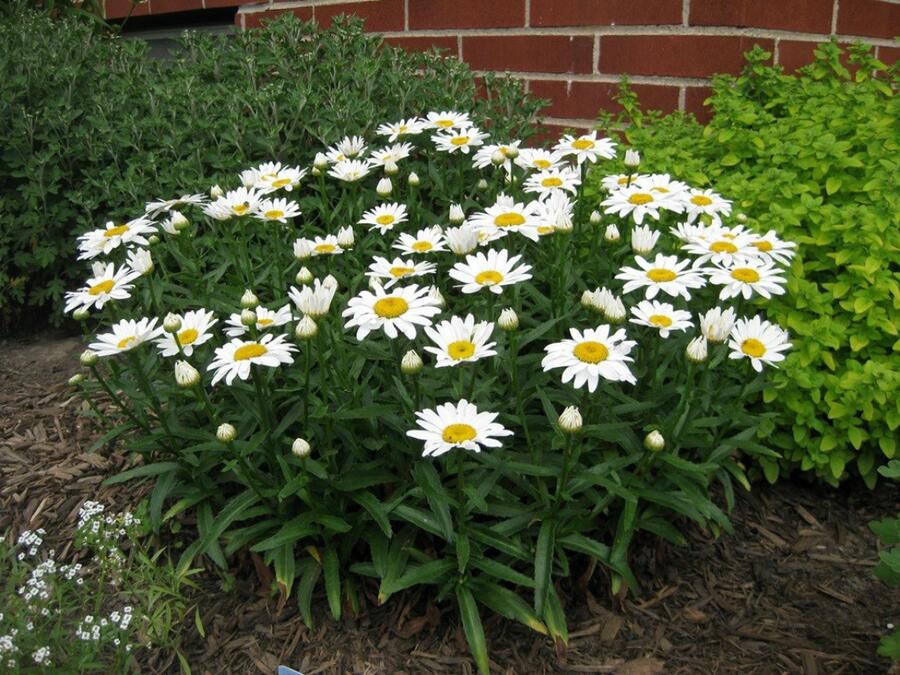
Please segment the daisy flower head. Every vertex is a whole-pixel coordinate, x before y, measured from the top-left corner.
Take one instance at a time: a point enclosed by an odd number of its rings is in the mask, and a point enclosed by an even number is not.
[[[682,247],[685,251],[695,255],[697,265],[710,262],[716,265],[731,266],[736,259],[755,255],[758,251],[751,246],[752,238],[747,233],[735,234],[723,228],[713,226],[702,231],[701,235],[690,240]]]
[[[153,218],[164,211],[177,209],[178,207],[192,204],[197,205],[204,204],[207,200],[206,195],[201,193],[199,194],[185,194],[178,198],[166,200],[158,200],[145,203],[145,218]]]
[[[615,142],[608,138],[597,138],[597,132],[593,131],[589,134],[584,134],[577,137],[570,135],[564,135],[554,148],[558,152],[565,157],[574,157],[579,167],[585,162],[594,163],[600,158],[611,159],[615,157]]]
[[[262,193],[253,188],[242,187],[228,192],[222,197],[209,206],[217,204],[226,207],[231,216],[244,216],[252,214],[256,211],[261,200]]]
[[[142,344],[155,338],[163,332],[163,328],[156,326],[157,318],[143,318],[139,320],[121,320],[112,326],[112,332],[96,335],[96,342],[90,344],[88,348],[100,357],[112,356],[129,351],[136,348]]]
[[[145,236],[156,232],[156,228],[152,222],[145,218],[138,218],[125,223],[117,225],[112,221],[107,222],[103,228],[88,232],[78,238],[80,254],[78,260],[92,259],[100,255],[106,255],[119,246],[127,247],[132,245],[147,246],[148,242]]]
[[[622,188],[611,193],[600,205],[605,207],[605,214],[613,214],[623,218],[630,215],[636,224],[642,224],[645,216],[649,216],[655,220],[659,220],[661,209],[679,213],[684,209],[682,202],[675,196],[670,196],[663,193],[657,193],[649,192],[637,184],[630,187]]]
[[[709,215],[714,223],[721,223],[721,216],[730,216],[732,209],[732,202],[723,198],[712,190],[690,189],[681,195],[687,216],[688,222],[693,222],[703,215]]]
[[[313,285],[305,285],[301,290],[294,287],[289,288],[289,296],[298,310],[304,315],[316,319],[325,315],[329,312],[331,304],[337,289],[337,282],[330,274],[323,282],[316,278]]]
[[[256,168],[243,171],[240,175],[242,183],[245,187],[258,189],[261,193],[267,193],[282,189],[286,191],[292,191],[300,182],[306,174],[306,170],[295,167],[282,166],[280,162],[262,164]]]
[[[296,351],[296,347],[286,342],[286,336],[267,334],[256,340],[245,340],[235,338],[215,350],[215,357],[208,367],[208,371],[216,371],[210,384],[214,385],[224,378],[227,385],[231,385],[236,377],[244,381],[249,377],[252,365],[271,367],[293,363],[291,352]]]
[[[770,230],[764,235],[748,235],[750,238],[750,245],[756,250],[756,254],[762,258],[767,259],[785,265],[789,265],[796,252],[796,244],[793,242],[781,240],[776,234],[774,230]]]
[[[425,122],[417,118],[410,118],[394,123],[385,123],[378,126],[376,133],[382,136],[387,136],[389,142],[396,142],[401,136],[421,134],[425,127]]]
[[[521,142],[517,140],[507,144],[492,144],[484,145],[478,149],[473,158],[473,167],[481,169],[491,166],[496,152],[505,159],[502,165],[506,170],[508,175],[511,172],[513,161],[509,154],[518,155],[519,150],[519,146]],[[512,153],[510,149],[514,149]]]
[[[396,339],[401,332],[410,340],[415,339],[417,327],[432,325],[431,317],[438,314],[441,310],[428,288],[411,285],[386,291],[376,280],[370,290],[365,290],[349,300],[348,305],[341,315],[350,319],[345,323],[345,328],[356,328],[356,339],[361,340],[375,330],[382,330],[389,339]]]
[[[544,349],[547,353],[541,362],[544,373],[556,368],[563,368],[562,379],[563,384],[571,381],[576,389],[586,385],[591,393],[595,391],[601,377],[608,380],[636,383],[636,379],[627,364],[634,360],[628,355],[637,342],[627,340],[624,329],[620,329],[611,334],[609,325],[601,325],[594,329],[579,330],[574,328],[570,329],[570,338],[549,345]]]
[[[465,255],[473,251],[478,247],[480,239],[478,230],[467,225],[462,225],[464,226],[447,228],[445,235],[448,246],[452,252],[458,255]]]
[[[442,230],[440,226],[435,225],[429,228],[419,230],[414,236],[406,233],[401,233],[397,240],[393,243],[392,247],[406,254],[425,254],[446,251],[446,241]]]
[[[371,231],[377,229],[382,235],[391,230],[397,225],[407,221],[407,210],[406,206],[398,203],[383,203],[363,213],[362,217],[358,222],[361,224],[369,225]]]
[[[333,164],[337,164],[349,160],[358,158],[364,154],[367,149],[364,139],[359,136],[346,136],[333,146],[329,147],[325,153],[328,160]]]
[[[648,226],[634,226],[631,231],[631,247],[634,252],[640,254],[645,254],[651,252],[656,245],[660,236],[660,232],[653,230]]]
[[[454,111],[442,111],[440,112],[429,112],[424,120],[422,120],[423,127],[427,129],[436,129],[443,130],[458,129],[462,130],[474,126],[468,114]]]
[[[213,313],[204,309],[186,311],[183,315],[178,315],[181,325],[178,331],[174,333],[163,333],[156,343],[163,357],[175,356],[179,355],[179,348],[187,356],[192,356],[194,348],[203,344],[212,338],[211,328],[217,321]]]
[[[466,223],[479,232],[487,235],[492,240],[503,237],[512,232],[518,233],[534,241],[538,240],[539,236],[537,229],[541,223],[537,216],[538,205],[536,201],[528,203],[516,202],[514,198],[501,193],[493,206],[487,208],[484,212],[476,213]]]
[[[606,192],[611,192],[638,184],[638,180],[645,176],[641,174],[612,174],[604,177],[601,181],[601,185]]]
[[[764,364],[775,366],[786,358],[783,352],[792,347],[788,333],[777,325],[764,320],[759,315],[750,319],[742,318],[737,320],[731,331],[728,345],[732,350],[728,357],[732,359],[749,358],[752,366],[757,372],[761,372]]]
[[[408,158],[413,149],[412,145],[408,143],[394,143],[396,144],[375,150],[370,154],[369,163],[373,166],[383,166],[390,162],[397,164],[402,160]]]
[[[689,289],[702,288],[706,283],[702,270],[690,267],[690,260],[680,260],[675,256],[667,256],[658,253],[653,261],[648,261],[639,255],[634,258],[639,268],[622,267],[615,278],[625,281],[623,292],[628,293],[639,288],[645,288],[645,298],[651,300],[661,291],[672,297],[680,296],[690,301]]]
[[[704,243],[710,241],[714,228],[698,222],[692,223],[682,222],[673,227],[669,230],[675,237],[685,243]]]
[[[653,174],[647,175],[636,176],[634,182],[646,191],[657,194],[668,195],[675,197],[682,197],[690,188],[687,183],[675,180],[668,174]]]
[[[723,286],[719,296],[719,300],[724,300],[740,295],[749,300],[755,293],[769,300],[772,295],[782,295],[785,291],[784,287],[786,280],[773,262],[759,258],[744,256],[735,256],[730,266],[716,266],[709,271],[709,279],[710,283]]]
[[[154,266],[151,254],[149,249],[141,248],[129,250],[127,254],[127,263],[130,268],[142,276],[149,274],[154,271]]]
[[[567,191],[574,195],[577,194],[578,187],[581,183],[580,173],[573,168],[564,166],[540,171],[529,176],[524,183],[524,191],[530,193],[538,193],[541,198],[559,191]]]
[[[500,413],[479,412],[476,406],[462,398],[457,404],[447,402],[433,408],[415,412],[419,428],[408,431],[406,435],[424,441],[423,457],[436,457],[444,454],[455,448],[479,453],[482,447],[491,448],[499,447],[503,444],[496,438],[513,435],[512,431],[508,430],[495,421]]]
[[[657,329],[661,338],[667,338],[671,332],[676,330],[685,331],[692,327],[691,316],[690,312],[682,310],[675,310],[671,304],[659,302],[655,300],[651,301],[643,300],[636,306],[631,308],[632,318],[631,323],[646,326]]]
[[[424,329],[427,335],[436,346],[428,346],[424,349],[437,357],[436,368],[454,366],[467,362],[473,362],[489,356],[496,355],[495,342],[488,342],[495,326],[492,322],[476,322],[473,315],[469,314],[464,318],[456,316]]]
[[[323,255],[337,255],[343,253],[344,249],[340,246],[335,235],[327,235],[323,237],[317,236],[312,240],[303,238],[297,239],[294,243],[294,254],[296,258],[303,259],[311,256],[316,257]]]
[[[66,293],[66,303],[64,309],[66,313],[83,308],[88,310],[95,306],[99,311],[110,300],[122,300],[130,297],[130,291],[133,287],[132,282],[140,276],[140,272],[134,270],[125,264],[116,269],[114,264],[95,263],[92,267],[93,276],[88,279],[84,287],[76,291]]]
[[[435,144],[437,150],[443,152],[454,153],[458,151],[464,154],[468,154],[475,147],[482,145],[489,134],[480,131],[475,126],[471,126],[462,129],[449,131],[432,135],[431,139]]]
[[[701,332],[706,339],[711,342],[723,342],[729,335],[734,325],[736,318],[736,314],[734,309],[729,307],[724,310],[718,307],[713,307],[699,317]]]
[[[435,273],[436,267],[435,263],[417,262],[413,260],[404,260],[398,257],[392,261],[376,255],[366,274],[371,279],[386,280],[383,287],[386,289],[401,281],[414,277]]]
[[[557,168],[563,165],[564,156],[561,153],[544,149],[534,148],[521,148],[515,162],[520,167],[530,171],[542,171]]]
[[[296,202],[282,198],[276,199],[266,199],[259,202],[258,209],[254,216],[261,220],[273,222],[287,223],[287,218],[294,218],[302,214]]]
[[[457,286],[466,294],[475,293],[485,288],[496,294],[501,294],[505,286],[522,282],[532,278],[531,272],[531,266],[523,263],[517,266],[521,258],[521,254],[510,257],[507,250],[490,250],[486,253],[480,252],[467,256],[464,263],[456,263],[449,272],[450,277],[460,282]]]
[[[276,327],[282,326],[288,323],[292,319],[290,305],[285,305],[277,310],[272,310],[262,306],[258,306],[253,310],[257,318],[255,326],[256,330],[263,331]],[[228,337],[238,337],[247,333],[249,328],[242,323],[240,313],[232,313],[226,322],[227,327],[225,332]]]
[[[337,162],[329,169],[328,174],[337,179],[346,182],[356,182],[367,176],[371,170],[371,164],[366,160],[345,159]]]
[[[539,222],[537,229],[537,233],[542,236],[556,231],[567,232],[573,229],[573,220],[574,203],[563,191],[555,190],[537,202],[536,211],[536,216]]]

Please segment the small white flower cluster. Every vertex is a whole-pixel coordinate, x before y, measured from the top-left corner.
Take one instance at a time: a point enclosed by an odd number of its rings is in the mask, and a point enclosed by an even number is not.
[[[15,669],[17,665],[15,655],[20,651],[15,643],[15,638],[18,632],[16,629],[12,629],[10,633],[5,635],[0,635],[0,663],[4,663],[7,668],[11,670]]]
[[[27,549],[27,551],[22,551],[18,554],[18,558],[21,562],[26,556],[31,557],[36,556],[43,542],[43,536],[47,533],[42,527],[34,531],[25,530],[21,533],[17,541],[17,546]]]
[[[75,633],[78,640],[97,642],[104,638],[109,636],[111,631],[126,631],[132,622],[134,615],[132,606],[124,606],[121,612],[116,610],[112,611],[108,618],[102,617],[97,619],[92,615],[87,615],[80,621]],[[112,637],[112,643],[116,646],[121,646],[121,637],[117,634]]]
[[[93,501],[86,501],[80,509],[76,532],[76,542],[80,545],[88,545],[103,559],[117,565],[124,562],[125,557],[119,548],[119,542],[121,538],[127,536],[130,530],[140,524],[140,520],[127,511],[115,514],[105,514],[106,507],[101,503]]]
[[[32,655],[33,662],[38,665],[47,666],[51,666],[52,662],[50,659],[50,649],[47,645],[34,651]]]

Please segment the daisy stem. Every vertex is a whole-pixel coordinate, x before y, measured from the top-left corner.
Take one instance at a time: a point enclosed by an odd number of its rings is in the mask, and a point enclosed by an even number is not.
[[[165,418],[159,401],[153,391],[152,387],[146,374],[141,366],[140,360],[135,353],[129,352],[128,357],[137,376],[139,386],[147,397],[164,431],[170,439],[175,438],[171,431]]]
[[[464,463],[466,451],[461,448],[457,448],[457,477],[456,490],[457,512],[457,537],[463,534],[465,523],[465,510],[464,491],[465,487],[464,474]]]
[[[471,369],[472,370],[469,385],[467,392],[467,400],[472,402],[474,395],[476,381],[477,375],[477,369],[476,364],[473,363]]]
[[[566,439],[564,448],[563,463],[563,467],[562,472],[558,480],[554,500],[554,509],[558,509],[562,500],[563,494],[567,484],[572,462],[574,441],[574,434],[566,433]]]
[[[148,425],[138,419],[125,405],[121,399],[112,389],[106,381],[100,374],[98,369],[95,365],[90,367],[91,372],[106,392],[112,399],[121,412],[133,422],[137,426],[143,430],[150,435],[150,429]]]
[[[312,347],[311,341],[307,340],[305,346],[305,368],[304,381],[303,404],[303,411],[304,429],[308,428],[309,412],[309,402],[310,380],[311,369]]]

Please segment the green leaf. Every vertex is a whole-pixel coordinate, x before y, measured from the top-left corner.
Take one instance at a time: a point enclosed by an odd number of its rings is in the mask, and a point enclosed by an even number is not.
[[[560,599],[555,588],[551,585],[549,589],[546,606],[543,615],[544,621],[551,636],[555,642],[567,645],[569,639],[566,619],[561,603]]]
[[[834,177],[830,177],[826,179],[825,187],[827,195],[832,195],[837,192],[841,188],[842,182],[840,178]]]
[[[534,607],[536,614],[543,615],[548,593],[551,585],[552,566],[554,554],[555,534],[555,522],[551,519],[546,519],[541,524],[535,549],[534,568]]]
[[[414,467],[413,474],[417,484],[423,491],[444,539],[448,541],[453,537],[453,525],[450,507],[450,498],[441,482],[440,478],[432,464],[427,462],[419,462]]]
[[[179,470],[182,466],[177,462],[168,461],[170,462],[160,462],[136,467],[117,474],[105,480],[103,485],[112,485],[125,482],[134,478],[151,476],[155,476]]]
[[[471,592],[464,585],[458,585],[456,589],[456,595],[461,619],[466,637],[480,675],[490,675],[490,669],[486,642],[482,624],[476,601]]]
[[[517,571],[509,566],[502,563],[491,558],[482,557],[477,559],[473,563],[474,567],[482,571],[489,576],[495,579],[505,581],[530,588],[535,588],[534,580],[522,573]]]
[[[456,567],[456,562],[452,560],[439,559],[417,565],[410,568],[398,578],[381,582],[380,593],[386,597],[404,589],[420,585],[433,585],[441,583],[446,580]]]
[[[342,611],[339,561],[337,553],[333,546],[328,546],[324,549],[323,556],[323,566],[325,581],[326,594],[330,610],[332,615],[335,620],[340,620]]]
[[[530,606],[516,593],[497,584],[482,578],[469,580],[470,587],[477,601],[505,618],[519,622],[533,630],[544,635],[549,634],[546,626],[533,612]]]

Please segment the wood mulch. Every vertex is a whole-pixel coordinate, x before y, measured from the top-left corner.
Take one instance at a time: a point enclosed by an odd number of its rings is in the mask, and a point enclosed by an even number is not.
[[[587,585],[562,584],[570,622],[570,645],[562,654],[547,640],[496,616],[485,623],[495,673],[613,673],[624,675],[731,673],[873,674],[890,672],[890,663],[875,653],[879,637],[900,620],[900,596],[872,577],[878,546],[866,523],[900,509],[898,488],[882,483],[874,493],[857,484],[838,490],[787,482],[776,486],[756,485],[752,493],[739,495],[733,518],[735,534],[717,537],[688,526],[689,545],[679,549],[648,538],[637,541],[635,567],[645,586],[637,596],[612,597],[601,569]],[[316,626],[310,630],[301,622],[294,600],[282,604],[268,594],[270,574],[246,554],[236,557],[229,579],[211,569],[200,578],[201,591],[192,596],[205,626],[205,638],[199,635],[191,615],[184,625],[182,647],[194,673],[273,673],[280,662],[309,675],[317,673],[470,673],[474,670],[454,613],[421,592],[407,593],[378,608],[369,588],[359,615],[335,623],[324,614],[325,598],[319,600]],[[132,507],[146,492],[131,485],[102,486],[104,479],[130,466],[126,453],[118,447],[88,451],[100,433],[80,414],[81,404],[66,385],[82,348],[79,339],[44,333],[28,338],[0,338],[0,524],[0,533],[45,527],[49,543],[64,550],[83,500],[96,498],[116,509]],[[137,656],[142,673],[179,672],[173,654],[145,650]]]

